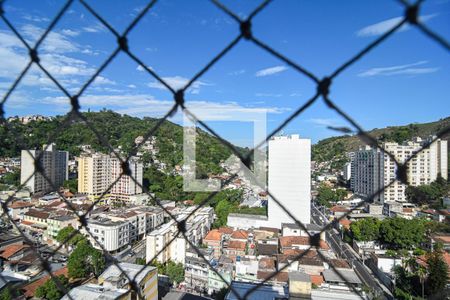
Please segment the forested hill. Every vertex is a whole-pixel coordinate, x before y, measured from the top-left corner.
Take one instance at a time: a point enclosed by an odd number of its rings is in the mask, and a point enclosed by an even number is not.
[[[416,123],[403,126],[391,126],[384,128],[369,130],[367,133],[381,142],[386,142],[391,141],[401,143],[414,137],[418,136],[424,138],[439,132],[450,126],[450,117],[449,117],[430,123]],[[312,152],[313,160],[320,161],[318,162],[337,160],[341,159],[344,153],[348,151],[354,151],[364,144],[358,136],[341,136],[324,139],[313,145]],[[442,137],[443,139],[450,140],[450,135],[448,134]]]
[[[58,149],[69,151],[71,156],[80,154],[80,145],[90,145],[96,150],[108,153],[109,149],[101,143],[93,131],[88,128],[84,122],[74,121],[66,127],[61,126],[65,116],[58,116],[51,119],[39,121],[33,121],[27,124],[23,124],[17,120],[13,120],[9,123],[13,130],[9,132],[4,126],[0,126],[0,157],[20,157],[20,150],[23,149],[20,140],[25,144],[28,149],[37,149],[46,144],[51,136],[55,136],[54,140]],[[119,114],[109,110],[105,110],[98,112],[89,112],[83,113],[89,122],[114,148],[120,146],[127,152],[134,144],[134,139],[138,136],[146,134],[160,120],[153,118],[138,118]],[[183,153],[183,127],[165,120],[155,134],[159,151],[158,158],[170,166],[182,163]],[[198,130],[196,153],[198,168],[206,172],[220,172],[219,164],[220,160],[226,160],[232,152],[216,138],[202,130]],[[244,152],[247,150],[239,147],[240,151]]]

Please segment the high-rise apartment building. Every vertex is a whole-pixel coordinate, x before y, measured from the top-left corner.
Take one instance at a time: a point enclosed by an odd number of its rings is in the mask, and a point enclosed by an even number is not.
[[[302,223],[306,224],[310,223],[311,183],[311,143],[310,139],[300,139],[299,135],[293,135],[289,136],[278,136],[268,141],[268,188],[271,194]],[[268,226],[277,228],[281,228],[281,223],[294,223],[291,218],[273,199],[269,199],[268,206]]]
[[[56,144],[52,144],[48,146],[44,145],[42,150],[22,150],[21,155],[21,184],[24,184],[32,193],[41,192],[45,193],[53,191],[63,185],[64,181],[68,179],[68,152],[56,150]],[[40,173],[36,172],[35,159],[39,158],[39,162],[45,175],[45,177]],[[53,186],[46,179],[46,178],[52,182]]]
[[[128,200],[131,195],[142,194],[143,166],[141,161],[134,157],[129,160],[130,176],[123,175],[118,179],[122,172],[122,168],[120,160],[115,156],[98,153],[92,153],[78,157],[78,191],[94,197],[100,196],[107,190],[110,185],[114,183],[109,192],[110,197],[121,200]]]
[[[413,158],[409,160],[407,170],[407,178],[409,185],[416,186],[428,184],[437,179],[439,174],[446,180],[448,176],[448,148],[447,141],[438,139],[425,149],[420,151],[428,141],[423,141],[419,138],[401,144],[388,142],[383,144],[385,151],[365,147],[356,152],[352,164],[351,186],[354,192],[364,197],[368,197],[385,186],[385,190],[373,199],[380,203],[395,201],[403,202],[407,201],[405,193],[407,185],[403,184],[397,180],[388,186],[390,182],[396,179],[397,167],[394,161],[386,152],[390,153],[399,163],[403,163],[416,152],[421,151]]]

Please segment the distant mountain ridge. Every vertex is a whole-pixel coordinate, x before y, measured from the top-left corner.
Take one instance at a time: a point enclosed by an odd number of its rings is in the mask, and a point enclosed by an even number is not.
[[[450,116],[437,121],[426,123],[413,123],[402,126],[390,126],[383,128],[376,128],[366,132],[380,142],[387,142],[389,141],[401,143],[414,137],[428,138],[431,135],[435,135],[439,132],[450,127]],[[355,151],[361,146],[365,145],[363,141],[356,135],[345,135],[341,136],[327,138],[320,141],[312,146],[312,160],[319,162],[328,161],[341,161],[346,158],[344,156],[345,152]],[[448,133],[441,137],[445,140],[450,140],[450,134]]]

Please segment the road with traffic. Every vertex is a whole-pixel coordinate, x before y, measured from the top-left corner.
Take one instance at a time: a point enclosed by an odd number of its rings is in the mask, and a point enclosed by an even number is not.
[[[333,228],[326,231],[326,239],[329,244],[335,253],[339,255],[342,258],[347,260],[352,266],[357,274],[364,283],[373,290],[376,295],[383,295],[387,299],[393,299],[392,293],[381,283],[375,277],[369,268],[363,264],[361,257],[346,243],[342,239],[338,231]],[[327,218],[313,203],[312,205],[311,216],[314,223],[320,226],[324,226],[329,223]]]

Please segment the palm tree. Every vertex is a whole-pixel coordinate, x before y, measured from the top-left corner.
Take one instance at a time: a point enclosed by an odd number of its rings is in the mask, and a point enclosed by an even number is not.
[[[427,271],[425,267],[419,264],[418,263],[416,270],[415,269],[415,274],[419,277],[422,287],[422,298],[424,298],[424,283],[427,276]]]

